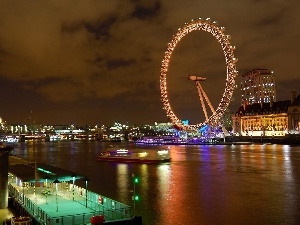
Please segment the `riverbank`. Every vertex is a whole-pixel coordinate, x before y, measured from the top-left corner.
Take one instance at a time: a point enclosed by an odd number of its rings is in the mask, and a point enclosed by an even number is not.
[[[185,142],[180,142],[175,139],[174,139],[167,141],[146,142],[138,141],[133,142],[134,144],[138,146],[147,145],[187,145],[185,146],[192,145],[240,145],[261,144],[271,144],[292,145],[300,145],[300,135],[288,135],[280,137],[270,136],[272,137],[266,136],[230,136],[225,138],[219,139],[212,139],[208,141],[198,140],[191,141]]]

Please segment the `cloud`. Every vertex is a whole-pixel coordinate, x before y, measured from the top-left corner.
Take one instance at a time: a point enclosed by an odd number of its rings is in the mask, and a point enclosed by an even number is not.
[[[180,0],[152,1],[145,0],[99,1],[89,0],[81,1],[65,0],[58,1],[4,0],[0,4],[0,77],[15,82],[25,91],[42,96],[48,103],[77,103],[89,99],[93,102],[110,100],[115,101],[122,95],[122,101],[138,103],[144,107],[156,106],[161,110],[159,83],[159,75],[161,62],[168,43],[179,27],[193,18],[210,18],[226,28],[226,33],[232,36],[231,44],[236,46],[236,55],[239,59],[237,67],[241,73],[254,68],[261,67],[274,70],[280,93],[289,91],[289,84],[299,80],[298,72],[300,21],[299,14],[300,4],[298,0],[283,1],[277,0],[258,1],[254,0],[236,1],[232,0],[224,1],[218,0],[208,1]],[[203,32],[197,32],[185,36],[173,53],[168,76],[172,101],[175,109],[189,117],[188,111],[193,113],[194,120],[198,120],[196,115],[202,111],[195,89],[186,79],[188,73],[204,74],[209,77],[204,87],[216,108],[224,90],[226,73],[224,56],[218,43],[210,34]]]

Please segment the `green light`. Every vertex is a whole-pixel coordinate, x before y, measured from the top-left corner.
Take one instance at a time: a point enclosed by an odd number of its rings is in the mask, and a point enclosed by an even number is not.
[[[135,201],[138,201],[139,200],[139,196],[137,195],[135,195],[134,198]]]
[[[53,175],[57,175],[56,174],[52,172],[39,167],[36,169],[38,170],[45,173]]]
[[[134,183],[138,183],[139,181],[137,177],[135,178],[134,179]]]

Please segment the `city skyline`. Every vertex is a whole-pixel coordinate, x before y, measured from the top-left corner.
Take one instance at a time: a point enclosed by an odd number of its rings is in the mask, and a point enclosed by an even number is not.
[[[277,101],[290,99],[290,92],[294,90],[299,94],[298,54],[300,50],[299,38],[300,34],[300,2],[293,0],[286,2],[273,0],[263,1],[250,0],[241,2],[213,0],[209,2],[203,1],[111,1],[107,2],[95,1],[76,2],[64,0],[57,3],[50,1],[39,2],[31,1],[22,2],[8,1],[0,2],[0,100],[1,106],[0,117],[9,123],[25,123],[33,112],[33,119],[38,124],[111,124],[116,121],[140,124],[169,121],[164,110],[160,98],[159,80],[161,64],[168,43],[180,27],[194,18],[209,18],[225,28],[225,33],[231,36],[230,44],[236,46],[235,55],[238,59],[237,66],[239,73],[236,82],[237,87],[230,108],[233,112],[238,109],[241,100],[239,90],[241,73],[260,67],[274,71],[277,96]],[[190,120],[194,124],[203,118],[201,105],[194,84],[186,78],[190,74],[198,74],[207,78],[202,86],[216,109],[225,88],[226,70],[224,55],[217,41],[210,34],[200,31],[189,34],[183,38],[173,53],[168,76],[169,93],[171,105],[180,118]]]

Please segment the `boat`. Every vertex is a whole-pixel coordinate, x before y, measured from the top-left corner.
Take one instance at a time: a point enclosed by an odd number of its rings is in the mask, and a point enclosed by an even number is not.
[[[5,225],[31,225],[32,223],[32,219],[30,217],[26,216],[17,216],[19,217],[14,217],[7,219],[2,223]]]
[[[98,161],[112,161],[116,162],[133,163],[159,163],[170,162],[171,158],[170,157],[169,151],[164,149],[163,150],[145,149],[133,149],[131,150],[123,148],[113,147],[109,147],[111,148],[106,149],[106,151],[100,154],[97,158]]]
[[[32,219],[30,217],[26,216],[21,216],[19,217],[12,217],[11,224],[14,225],[31,225],[32,223]]]

